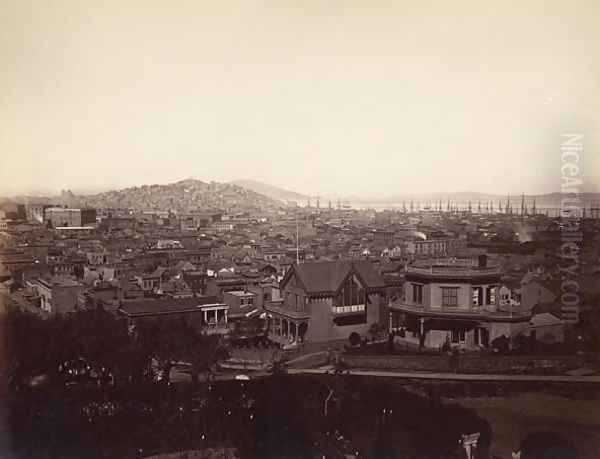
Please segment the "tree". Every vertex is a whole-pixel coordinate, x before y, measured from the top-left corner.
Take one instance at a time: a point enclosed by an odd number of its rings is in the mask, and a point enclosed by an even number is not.
[[[196,334],[190,337],[193,342],[191,342],[189,357],[191,364],[191,375],[193,384],[199,383],[199,373],[203,372],[207,381],[212,373],[213,368],[218,362],[228,359],[230,354],[228,350],[223,344],[221,338],[217,335]]]
[[[349,367],[347,363],[340,359],[337,359],[334,363],[334,368],[332,374],[326,381],[326,387],[328,391],[323,403],[323,415],[326,419],[329,414],[329,409],[332,403],[335,403],[336,417],[330,420],[335,425],[339,425],[339,416],[341,412],[342,404],[342,400],[347,390],[346,384],[348,380],[344,376],[349,374]]]
[[[11,309],[4,317],[9,358],[8,367],[9,378],[13,389],[18,389],[33,377],[42,374],[47,375],[54,386],[61,386],[72,376],[74,371],[90,379],[96,378],[100,384],[106,384],[114,379],[114,374],[117,369],[122,370],[130,366],[132,362],[138,362],[140,358],[132,359],[130,355],[124,362],[121,354],[130,347],[131,341],[125,322],[102,310],[78,311],[68,315],[56,315],[44,320],[40,316]]]
[[[494,339],[491,343],[491,347],[499,352],[504,353],[508,352],[509,348],[509,338],[504,335],[503,335]]]
[[[520,333],[514,337],[512,341],[512,345],[515,350],[523,353],[531,351],[531,339],[522,333]]]
[[[270,369],[271,374],[276,377],[279,377],[284,375],[287,374],[287,368],[283,359],[278,357],[274,355],[273,358]]]
[[[17,391],[27,384],[32,377],[40,373],[48,374],[51,360],[48,350],[49,333],[48,326],[39,316],[11,308],[1,317],[3,334],[5,339],[6,350],[2,353],[6,361],[2,362],[6,369],[9,387]]]
[[[386,326],[378,322],[376,322],[371,325],[369,329],[369,333],[371,336],[373,341],[379,340],[383,338],[384,337],[387,330]]]
[[[266,332],[265,321],[264,319],[260,318],[260,316],[253,316],[244,318],[236,322],[233,332],[233,338],[251,338],[263,336]]]
[[[569,441],[560,435],[553,432],[536,432],[527,436],[520,446],[519,452],[513,453],[513,457],[517,457],[521,459],[577,459],[579,455],[575,446]]]
[[[170,372],[173,366],[188,353],[197,336],[195,328],[182,317],[170,317],[158,320],[153,320],[149,319],[140,321],[136,324],[137,338],[144,353],[154,358],[158,363],[162,375],[159,379],[163,382],[170,383]]]
[[[349,341],[351,346],[355,347],[361,344],[361,339],[360,335],[356,332],[352,332],[349,337]]]

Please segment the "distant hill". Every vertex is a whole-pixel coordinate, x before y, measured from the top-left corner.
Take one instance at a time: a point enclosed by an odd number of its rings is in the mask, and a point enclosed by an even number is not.
[[[234,184],[213,182],[209,183],[194,179],[187,179],[175,183],[162,185],[144,185],[90,195],[76,195],[68,191],[61,193],[61,203],[71,206],[88,206],[98,208],[129,208],[139,210],[174,210],[182,212],[211,209],[219,209],[231,211],[241,211],[253,209],[268,209],[280,206],[280,202],[263,195]]]
[[[292,201],[305,202],[309,197],[309,196],[274,186],[254,180],[235,180],[228,183],[239,186],[266,196],[272,199],[283,201]]]

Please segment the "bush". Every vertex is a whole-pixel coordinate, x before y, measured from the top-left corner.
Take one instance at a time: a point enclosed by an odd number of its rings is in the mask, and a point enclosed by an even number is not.
[[[360,345],[361,341],[361,339],[360,335],[356,332],[352,332],[349,337],[349,341],[351,346],[355,347]]]
[[[520,333],[515,337],[513,338],[512,343],[514,349],[518,352],[523,352],[523,353],[531,351],[531,342],[530,338],[521,333]]]
[[[386,326],[380,323],[374,323],[370,326],[369,330],[369,334],[370,334],[373,341],[382,339],[385,335],[387,331],[387,330]]]
[[[520,449],[521,453],[521,459],[577,459],[579,456],[576,448],[568,440],[553,432],[536,432],[528,436],[523,442]]]
[[[504,335],[501,336],[496,338],[491,342],[491,347],[499,352],[503,353],[507,353],[509,349],[509,338]]]

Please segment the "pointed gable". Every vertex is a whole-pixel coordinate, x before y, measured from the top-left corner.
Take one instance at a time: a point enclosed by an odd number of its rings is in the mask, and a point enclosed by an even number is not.
[[[281,286],[283,288],[295,279],[293,282],[299,282],[298,286],[302,288],[309,294],[316,294],[333,295],[339,290],[343,283],[351,274],[356,276],[363,287],[369,289],[382,288],[386,285],[380,275],[376,272],[371,263],[367,261],[335,261],[333,262],[311,262],[292,266],[282,281]]]

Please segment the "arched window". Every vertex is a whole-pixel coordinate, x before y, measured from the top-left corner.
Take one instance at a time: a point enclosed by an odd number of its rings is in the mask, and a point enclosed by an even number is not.
[[[344,283],[342,289],[338,298],[338,304],[341,306],[345,306],[360,305],[365,303],[365,292],[364,290],[353,277],[349,277]]]

